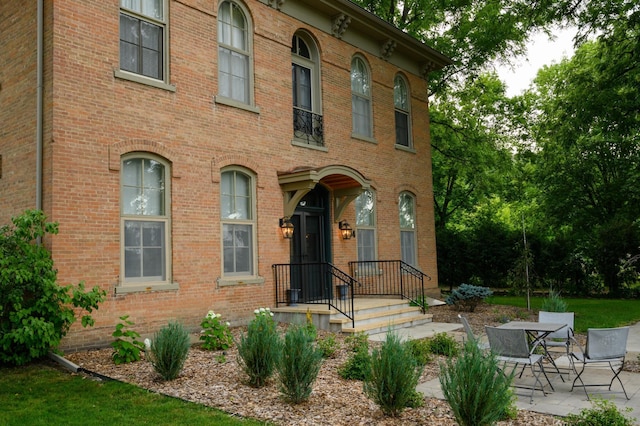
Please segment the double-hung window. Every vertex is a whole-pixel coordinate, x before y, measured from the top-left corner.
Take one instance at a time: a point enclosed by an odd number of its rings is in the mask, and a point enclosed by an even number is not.
[[[396,75],[394,82],[394,96],[395,118],[396,141],[396,145],[407,147],[412,147],[411,138],[410,105],[410,101],[407,83],[401,75]]]
[[[402,192],[399,196],[399,214],[401,249],[401,260],[413,266],[417,266],[416,261],[416,238],[415,197],[411,194],[407,192]]]
[[[255,178],[243,170],[237,169],[230,169],[222,172],[221,181],[221,215],[223,258],[223,273],[224,277],[245,276],[255,276],[254,252],[255,248]]]
[[[157,80],[166,81],[167,23],[166,0],[120,0],[120,70]]]
[[[252,65],[250,28],[247,15],[237,3],[230,1],[222,1],[219,6],[218,13],[218,80],[220,96],[247,105],[251,105],[253,100],[252,95],[252,88],[251,71]]]
[[[169,253],[170,227],[169,172],[169,165],[160,159],[149,156],[134,155],[123,157],[121,168],[121,223],[122,235],[121,239],[123,260],[121,268],[121,275],[125,284],[146,283],[169,283],[170,258]]]
[[[371,83],[369,70],[363,59],[359,57],[354,57],[351,66],[351,81],[352,103],[352,131],[354,135],[370,138],[373,136],[371,96]]]
[[[293,120],[294,136],[297,141],[314,145],[323,145],[323,125],[320,102],[319,61],[318,52],[312,39],[306,33],[300,32],[293,36],[291,49],[292,57]]]
[[[355,199],[357,237],[357,252],[359,261],[369,261],[376,260],[376,245],[375,202],[373,193],[369,190],[365,190]]]

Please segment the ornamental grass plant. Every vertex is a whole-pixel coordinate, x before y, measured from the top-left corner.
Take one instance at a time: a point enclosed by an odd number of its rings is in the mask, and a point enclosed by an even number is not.
[[[323,351],[315,346],[312,340],[309,339],[308,328],[294,325],[289,328],[285,334],[283,348],[281,356],[277,364],[277,369],[279,380],[279,389],[287,401],[297,404],[307,400],[312,392],[312,388],[320,370],[323,360]]]
[[[188,331],[180,323],[171,321],[167,326],[160,329],[155,335],[150,347],[150,360],[155,370],[164,380],[169,381],[177,378],[181,371],[187,358],[190,345],[190,339]]]
[[[282,342],[280,337],[277,332],[276,324],[272,317],[274,315],[266,308],[262,308],[254,311],[255,317],[248,325],[247,333],[240,336],[240,340],[236,344],[238,351],[238,363],[244,372],[248,377],[248,383],[254,387],[263,387],[273,375],[282,350]]]

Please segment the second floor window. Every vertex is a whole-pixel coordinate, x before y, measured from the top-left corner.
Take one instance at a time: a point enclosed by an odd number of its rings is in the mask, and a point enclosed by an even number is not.
[[[218,73],[219,95],[245,104],[251,104],[252,100],[251,93],[251,63],[249,23],[244,12],[236,3],[229,1],[224,1],[220,3],[218,15]]]
[[[319,59],[317,50],[314,43],[307,34],[300,32],[293,36],[291,49],[292,57],[292,85],[294,135],[297,140],[309,144],[323,145],[323,126],[320,103]]]
[[[410,147],[412,146],[411,140],[410,123],[410,106],[408,86],[404,78],[397,74],[394,80],[394,96],[395,118],[396,144],[401,146]]]
[[[352,115],[352,131],[354,135],[364,136],[369,138],[373,136],[372,123],[371,90],[371,85],[369,71],[363,59],[359,57],[355,57],[352,61],[351,68]]]
[[[120,69],[126,71],[159,80],[164,80],[166,75],[165,66],[167,21],[164,0],[120,0]]]

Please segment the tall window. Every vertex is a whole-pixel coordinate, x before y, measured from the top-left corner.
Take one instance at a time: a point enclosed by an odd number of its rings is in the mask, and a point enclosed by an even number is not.
[[[254,275],[254,245],[255,223],[255,183],[253,177],[241,170],[232,169],[223,172],[221,180],[221,213],[223,252],[223,267],[225,276],[243,276]]]
[[[401,75],[396,75],[394,82],[394,95],[395,117],[396,140],[396,144],[402,146],[411,147],[410,124],[410,101],[407,83]]]
[[[120,69],[125,71],[164,81],[166,75],[165,64],[167,23],[165,5],[165,0],[120,0]]]
[[[372,137],[372,125],[371,90],[370,75],[367,67],[363,59],[359,57],[355,57],[352,61],[351,68],[352,113],[352,130],[354,134],[367,137]]]
[[[219,95],[245,104],[251,104],[252,100],[251,91],[251,46],[249,22],[246,15],[238,4],[230,1],[224,1],[220,3],[218,14],[218,69]]]
[[[169,278],[169,256],[170,216],[169,200],[168,165],[160,160],[150,157],[137,155],[124,157],[122,161],[121,174],[121,208],[122,248],[123,252],[122,273],[125,282],[167,282]]]
[[[292,57],[293,120],[294,128],[294,136],[298,139],[302,139],[305,143],[323,144],[323,126],[320,103],[319,60],[318,53],[314,43],[305,33],[299,32],[293,36],[291,49]]]
[[[369,190],[365,190],[355,199],[357,237],[357,242],[358,260],[363,261],[376,260],[375,214],[375,202],[373,193]]]
[[[416,242],[415,231],[416,227],[415,222],[415,199],[413,195],[407,192],[402,192],[399,197],[399,216],[401,243],[401,259],[405,262],[416,267]]]

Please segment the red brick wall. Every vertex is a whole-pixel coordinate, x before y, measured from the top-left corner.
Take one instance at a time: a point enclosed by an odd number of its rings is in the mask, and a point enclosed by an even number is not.
[[[191,1],[170,1],[170,74],[175,93],[113,77],[119,66],[119,1],[56,0],[53,15],[51,64],[53,73],[48,124],[52,128],[46,144],[52,160],[44,174],[51,177],[46,207],[51,219],[60,223],[60,233],[50,241],[61,284],[85,281],[88,287],[98,285],[109,293],[95,316],[97,324],[89,331],[75,325],[64,343],[69,349],[107,344],[120,315],[129,315],[140,333],[150,333],[174,318],[195,329],[209,308],[223,314],[223,319],[238,323],[250,318],[255,307],[272,306],[275,299],[271,265],[289,261],[289,243],[281,238],[277,219],[283,216],[283,198],[276,173],[301,166],[316,167],[341,164],[354,168],[371,180],[377,197],[379,259],[400,259],[397,195],[405,189],[415,193],[417,201],[418,262],[421,269],[434,278],[428,285],[437,292],[435,244],[427,110],[426,82],[417,75],[405,74],[411,87],[414,153],[394,149],[393,77],[400,69],[334,37],[306,26],[256,0],[247,1],[254,23],[255,102],[260,114],[212,102],[217,92],[217,59],[216,26],[217,2]],[[180,284],[180,290],[114,295],[120,269],[119,160],[121,155],[138,149],[164,156],[172,165],[171,193],[173,281]],[[219,177],[221,167],[234,164],[246,167],[257,175],[257,223],[258,271],[265,283],[219,287],[216,280],[221,274],[221,250],[219,212]],[[321,57],[323,115],[327,152],[292,146],[290,39],[299,28],[306,28],[318,41]],[[375,144],[351,138],[350,61],[355,53],[363,54],[372,69]],[[336,224],[332,230],[334,264],[348,271],[347,262],[356,258],[356,240],[340,240]],[[351,204],[343,216],[355,226],[354,208]]]

